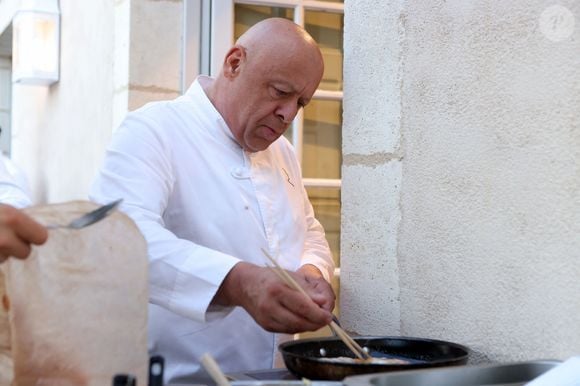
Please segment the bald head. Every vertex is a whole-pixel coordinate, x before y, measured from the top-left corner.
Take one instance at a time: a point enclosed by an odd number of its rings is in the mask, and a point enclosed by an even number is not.
[[[323,71],[324,66],[321,52],[316,42],[303,28],[289,20],[281,18],[269,18],[255,24],[239,37],[232,49],[238,48],[243,50],[244,59],[249,67],[255,64],[264,64],[279,65],[290,61],[297,62],[301,61],[303,65]]]
[[[239,144],[245,149],[251,151],[262,151],[283,134],[300,109],[310,101],[323,75],[324,65],[321,52],[313,38],[301,27],[290,21],[280,18],[271,18],[257,23],[242,35],[227,53],[220,73],[215,82],[206,88],[207,94],[228,125]]]
[[[321,53],[317,45],[313,38],[300,26],[288,20],[280,18],[267,19],[255,24],[242,35],[235,43],[238,44],[249,50],[255,50],[264,51],[281,48],[288,49],[310,49],[314,53]]]
[[[276,36],[289,35],[295,35],[315,44],[314,40],[312,38],[303,28],[291,21],[283,18],[268,18],[255,24],[250,28],[235,42],[241,44],[246,44],[248,41],[256,39],[261,39],[267,36],[278,35]]]

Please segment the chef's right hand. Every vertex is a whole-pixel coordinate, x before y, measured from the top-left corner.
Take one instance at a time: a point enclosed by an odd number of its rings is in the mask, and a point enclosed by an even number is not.
[[[300,292],[287,286],[271,269],[244,262],[240,262],[233,267],[224,280],[214,299],[213,303],[226,306],[241,306],[254,318],[257,323],[267,331],[292,334],[307,331],[313,331],[329,324],[332,319],[332,315],[329,311],[322,308],[311,299]],[[287,272],[292,275],[297,275],[292,272]]]
[[[30,254],[31,248],[31,244],[43,244],[47,239],[48,233],[45,227],[35,221],[25,213],[11,206],[0,204],[0,263],[9,257],[26,258]]]

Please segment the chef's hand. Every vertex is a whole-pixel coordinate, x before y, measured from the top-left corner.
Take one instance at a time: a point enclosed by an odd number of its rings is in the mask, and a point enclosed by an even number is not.
[[[322,308],[330,312],[334,309],[336,297],[331,286],[324,278],[321,272],[315,265],[308,264],[299,268],[297,271],[298,278],[296,275],[294,277],[304,290],[308,293],[312,300]]]
[[[332,319],[331,311],[334,305],[334,294],[328,284],[312,268],[305,266],[297,272],[289,272],[311,297],[310,299],[300,292],[287,286],[271,269],[244,262],[240,262],[233,267],[224,280],[212,303],[227,306],[242,306],[266,331],[284,333],[295,333],[307,331],[313,331],[329,324]]]
[[[25,213],[8,205],[0,204],[0,263],[9,257],[26,258],[30,254],[31,248],[31,244],[43,244],[47,239],[48,233],[45,227],[35,221]]]

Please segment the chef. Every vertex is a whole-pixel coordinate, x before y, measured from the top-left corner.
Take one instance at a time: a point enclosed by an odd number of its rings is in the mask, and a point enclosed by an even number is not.
[[[151,103],[128,115],[114,136],[92,189],[91,198],[102,203],[123,197],[122,210],[134,219],[147,240],[150,260],[150,354],[165,356],[165,383],[206,382],[208,377],[200,366],[199,358],[208,351],[226,373],[271,368],[281,336],[273,333],[293,333],[317,329],[330,323],[335,297],[329,283],[334,267],[323,229],[315,217],[302,182],[300,166],[290,143],[282,136],[300,109],[309,103],[323,75],[322,55],[314,40],[304,29],[285,19],[273,18],[260,22],[248,30],[227,53],[218,78],[198,77],[184,95],[172,101]],[[269,267],[261,249],[268,251],[306,290],[311,299],[288,287]]]

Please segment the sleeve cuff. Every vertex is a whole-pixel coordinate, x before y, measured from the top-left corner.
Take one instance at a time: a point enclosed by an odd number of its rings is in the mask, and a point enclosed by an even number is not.
[[[174,277],[172,288],[155,288],[156,295],[151,297],[153,303],[161,304],[165,303],[167,308],[173,312],[197,321],[206,322],[222,318],[232,311],[234,307],[212,306],[211,302],[227,274],[241,260],[232,256],[217,251],[204,248],[203,256],[200,260],[200,253],[195,253],[188,258],[183,260],[179,267],[164,265],[164,270],[174,271],[173,274],[166,272],[164,276],[168,274]]]
[[[334,275],[334,264],[330,263],[326,260],[318,256],[314,255],[307,255],[302,258],[301,262],[301,266],[309,264],[314,266],[318,268],[322,274],[323,278],[330,283]]]

